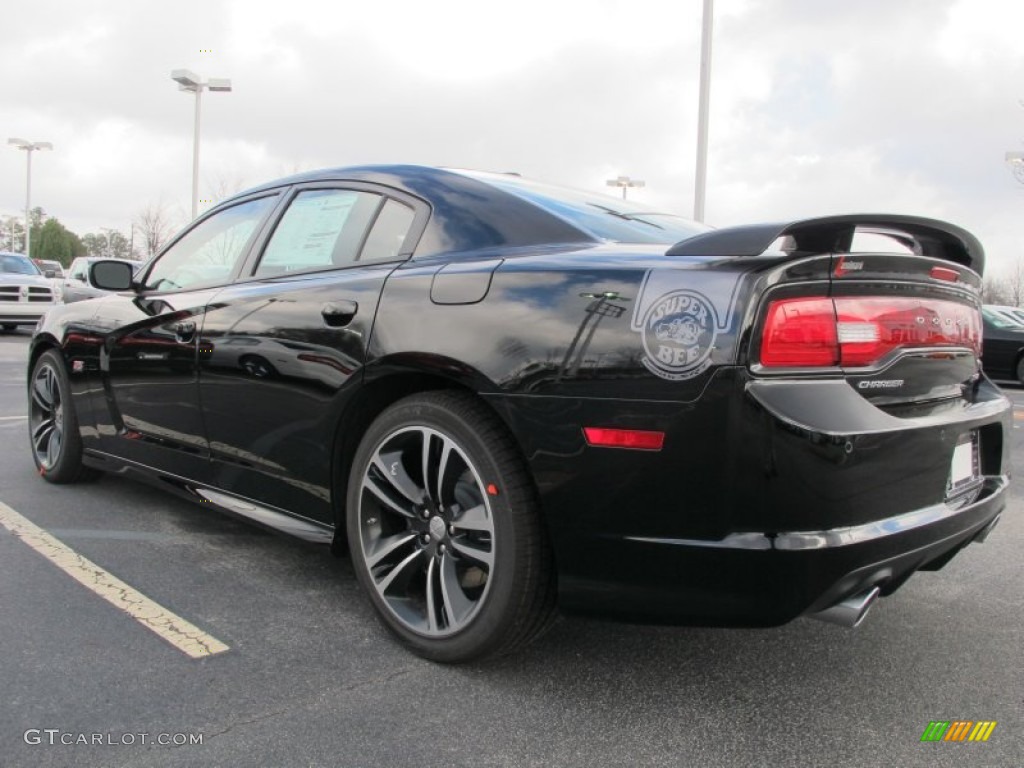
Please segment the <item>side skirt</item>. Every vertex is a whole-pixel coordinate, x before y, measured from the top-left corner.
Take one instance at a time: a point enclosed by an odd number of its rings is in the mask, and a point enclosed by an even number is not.
[[[245,519],[267,528],[314,543],[331,544],[335,537],[334,527],[218,489],[210,488],[183,477],[161,471],[149,466],[94,450],[87,450],[82,458],[85,464],[111,474],[128,476],[208,507],[212,506],[225,513]]]

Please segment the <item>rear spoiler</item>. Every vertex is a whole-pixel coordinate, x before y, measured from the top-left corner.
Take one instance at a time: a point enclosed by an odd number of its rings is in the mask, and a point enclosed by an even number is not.
[[[774,223],[723,228],[700,234],[677,243],[666,252],[673,256],[713,256],[730,257],[753,256],[763,253],[779,238],[788,236],[794,241],[795,251],[803,253],[848,253],[855,231],[883,234],[895,238],[917,254],[945,260],[966,266],[981,275],[984,268],[984,250],[979,240],[968,231],[943,221],[919,217],[884,214],[854,214],[807,219],[786,224]]]

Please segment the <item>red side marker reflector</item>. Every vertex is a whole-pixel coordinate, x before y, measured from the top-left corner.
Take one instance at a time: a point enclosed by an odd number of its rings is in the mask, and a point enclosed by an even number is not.
[[[486,486],[486,492],[491,496],[498,496],[499,492],[498,488],[495,484],[491,483]]]
[[[583,431],[588,445],[596,447],[607,447],[644,450],[662,450],[665,434],[658,431],[651,431],[588,427],[584,427]]]
[[[959,273],[953,269],[936,266],[930,270],[930,276],[935,279],[953,282],[957,282],[959,278]]]

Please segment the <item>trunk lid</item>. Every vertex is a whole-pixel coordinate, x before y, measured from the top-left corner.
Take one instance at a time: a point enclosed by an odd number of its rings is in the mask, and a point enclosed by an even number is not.
[[[819,218],[778,225],[759,225],[712,231],[674,245],[667,254],[748,257],[753,268],[767,254],[786,255],[762,274],[751,297],[756,308],[752,313],[748,363],[755,376],[843,377],[863,398],[886,409],[960,397],[978,379],[982,329],[979,300],[984,254],[981,244],[967,231],[943,221],[883,213]]]

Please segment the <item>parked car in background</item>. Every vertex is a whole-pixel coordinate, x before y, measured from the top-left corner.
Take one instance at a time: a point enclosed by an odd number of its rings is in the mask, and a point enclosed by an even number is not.
[[[1014,323],[1020,325],[1024,325],[1024,309],[1015,306],[1007,305],[984,305],[983,309],[989,312],[997,314],[1002,316]]]
[[[49,281],[54,290],[56,300],[62,303],[65,275],[63,265],[59,262],[55,260],[33,259],[35,264]]]
[[[41,272],[32,260],[21,254],[0,251],[0,326],[5,331],[12,331],[19,325],[35,325],[47,310],[59,302],[59,291]]]
[[[133,269],[139,266],[139,262],[122,259],[107,259],[103,257],[79,257],[72,262],[63,281],[63,303],[71,303],[104,295],[110,292],[95,286],[91,280],[89,266],[99,260],[120,261],[132,265]]]
[[[1006,504],[1012,404],[980,371],[982,246],[972,234],[948,222],[887,214],[830,217],[714,230],[619,199],[556,187],[510,175],[405,166],[373,166],[312,172],[251,189],[201,215],[134,276],[126,263],[92,263],[92,281],[117,293],[51,311],[32,339],[28,360],[30,450],[43,482],[70,483],[100,471],[138,473],[197,502],[312,540],[348,548],[355,574],[382,621],[402,642],[426,658],[451,662],[510,652],[542,631],[556,608],[648,622],[771,627],[804,615],[856,627],[876,597],[893,593],[918,570],[936,570],[991,531]],[[904,252],[853,249],[857,234],[890,235]]]
[[[64,269],[60,262],[53,260],[33,259],[37,266],[44,275],[49,278],[56,278],[63,279],[64,275]]]
[[[1006,314],[987,304],[982,310],[983,324],[983,343],[982,364],[985,372],[991,379],[1014,380],[1024,385],[1024,323],[1016,321]]]

